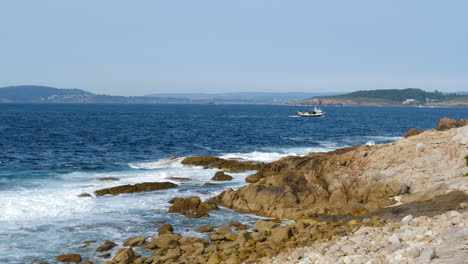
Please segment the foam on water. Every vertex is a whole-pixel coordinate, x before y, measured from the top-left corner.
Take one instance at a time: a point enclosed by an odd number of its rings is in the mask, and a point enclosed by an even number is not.
[[[334,150],[337,147],[333,147],[319,147],[297,148],[264,148],[265,151],[257,151],[246,153],[227,153],[219,157],[226,159],[235,159],[255,161],[262,162],[272,162],[287,156],[302,156],[307,155],[312,152],[325,152]]]
[[[185,166],[180,162],[186,157],[175,157],[171,158],[163,159],[152,162],[131,163],[128,164],[130,168],[137,169],[149,169],[170,168],[179,168]]]

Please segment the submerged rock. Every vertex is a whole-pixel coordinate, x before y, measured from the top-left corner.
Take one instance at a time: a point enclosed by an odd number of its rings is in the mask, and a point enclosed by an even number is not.
[[[193,157],[189,157],[184,159],[181,163],[185,165],[194,166],[201,166],[205,168],[205,169],[210,168],[214,168],[222,170],[227,172],[236,173],[244,172],[250,170],[256,170],[260,169],[263,165],[263,163],[261,163],[250,161],[228,160],[216,157],[210,156],[195,156]]]
[[[77,263],[81,261],[81,255],[77,254],[63,254],[55,257],[58,262],[68,262]]]
[[[117,195],[125,193],[134,193],[151,191],[160,190],[177,187],[179,185],[169,182],[143,182],[145,183],[141,183],[133,185],[125,185],[117,186],[109,188],[102,189],[95,191],[96,196],[101,196],[109,194],[112,195]]]
[[[172,213],[178,213],[190,218],[198,218],[208,216],[210,211],[218,209],[215,204],[206,202],[202,202],[200,198],[195,196],[185,198],[177,197],[168,202],[172,204],[167,212]]]
[[[94,251],[98,252],[102,252],[110,250],[116,246],[118,245],[112,241],[108,240],[106,240],[102,245],[95,249],[97,250]]]
[[[96,178],[97,181],[120,181],[120,179],[115,177],[99,177],[101,178]]]
[[[77,196],[81,198],[86,197],[92,197],[92,195],[88,193],[84,193],[77,195]]]
[[[219,171],[215,173],[215,174],[211,179],[211,180],[216,181],[229,181],[233,179],[233,177],[224,173],[223,171]]]

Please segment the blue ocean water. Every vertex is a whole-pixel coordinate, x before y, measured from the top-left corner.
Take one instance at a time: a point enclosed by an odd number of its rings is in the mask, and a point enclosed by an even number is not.
[[[259,105],[38,105],[0,104],[0,263],[31,263],[46,261],[52,263],[56,254],[75,252],[99,262],[93,249],[101,242],[108,239],[120,242],[129,237],[155,234],[158,225],[154,222],[164,220],[174,225],[177,232],[187,235],[200,235],[192,230],[203,224],[223,224],[233,220],[249,222],[257,217],[223,209],[213,213],[207,218],[188,220],[179,215],[167,214],[168,202],[172,197],[196,195],[206,199],[229,187],[238,188],[245,184],[243,180],[250,172],[234,174],[235,180],[216,186],[203,186],[217,171],[182,166],[179,159],[168,159],[175,156],[210,155],[261,161],[272,161],[288,155],[305,155],[310,152],[328,151],[341,147],[365,144],[370,141],[381,143],[397,140],[410,128],[430,129],[435,127],[439,118],[446,117],[457,119],[468,118],[468,108],[343,107],[322,107],[327,114],[324,118],[298,118],[295,113],[307,107]],[[180,185],[177,189],[112,197],[78,198],[77,194],[90,193],[101,188],[145,181],[172,181]],[[97,177],[117,177],[121,181],[113,182],[96,181]],[[94,246],[83,248],[81,243],[86,240],[98,240]],[[185,177],[193,180],[185,182],[167,179],[173,177]]]

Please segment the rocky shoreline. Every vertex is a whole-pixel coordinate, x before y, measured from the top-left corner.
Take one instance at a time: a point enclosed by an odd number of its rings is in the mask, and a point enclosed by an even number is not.
[[[260,163],[203,156],[186,158],[182,163],[188,166],[201,166],[205,168],[216,168],[226,172],[258,171],[245,179],[250,184],[237,190],[229,189],[206,201],[196,197],[176,197],[170,201],[169,213],[179,213],[191,218],[204,217],[220,206],[273,219],[258,221],[249,226],[234,221],[226,226],[201,226],[198,231],[206,232],[208,239],[197,237],[183,237],[168,223],[161,223],[157,237],[136,237],[127,239],[120,248],[110,240],[97,248],[101,254],[105,264],[209,263],[214,264],[259,263],[461,263],[468,258],[468,121],[441,119],[436,130],[428,131],[410,130],[403,139],[393,143],[345,148],[326,153],[312,153],[303,157],[287,157],[271,163]],[[96,195],[114,195],[178,187],[167,182],[119,186],[97,191]],[[56,257],[56,261],[90,264],[85,258],[76,254],[64,254]],[[224,172],[218,172],[212,180],[231,180]],[[150,250],[151,256],[136,253]]]

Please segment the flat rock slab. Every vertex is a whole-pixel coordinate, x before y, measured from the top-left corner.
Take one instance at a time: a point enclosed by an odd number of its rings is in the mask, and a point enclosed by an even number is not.
[[[117,186],[109,188],[102,189],[95,191],[96,196],[101,196],[109,194],[112,195],[117,195],[125,193],[132,193],[145,192],[149,191],[162,190],[176,187],[179,185],[169,182],[143,182],[145,183],[141,183],[132,185],[125,185]]]

